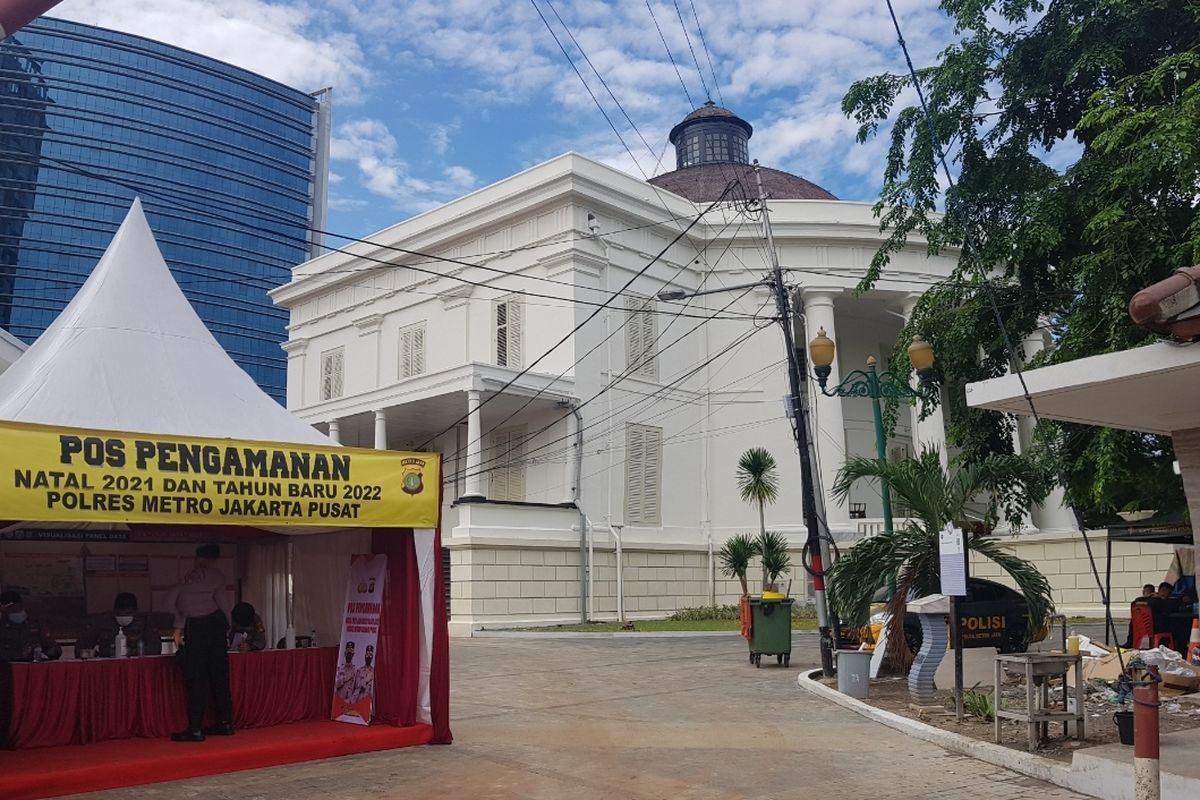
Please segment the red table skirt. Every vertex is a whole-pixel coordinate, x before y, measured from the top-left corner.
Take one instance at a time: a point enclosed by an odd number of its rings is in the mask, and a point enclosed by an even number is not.
[[[183,678],[173,656],[32,663],[0,664],[0,724],[8,716],[6,747],[13,749],[92,743],[111,739],[165,737],[187,726]],[[268,651],[230,655],[231,681],[235,728],[266,727],[290,722],[329,718],[338,648],[324,648]]]

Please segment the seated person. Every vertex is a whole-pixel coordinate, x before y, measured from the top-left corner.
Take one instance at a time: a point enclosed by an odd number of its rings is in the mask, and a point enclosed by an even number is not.
[[[1138,598],[1131,602],[1131,607],[1140,604],[1148,604],[1149,599],[1156,596],[1156,587],[1152,584],[1145,584],[1142,588],[1141,594]],[[1125,641],[1121,646],[1127,649],[1133,648],[1132,635],[1132,618],[1128,626],[1127,635]]]
[[[264,624],[252,604],[243,602],[234,606],[231,613],[232,620],[229,636],[229,650],[238,652],[259,651],[266,649],[267,643]]]
[[[94,648],[100,657],[109,658],[115,656],[115,640],[118,632],[123,630],[126,640],[125,656],[158,655],[162,652],[161,634],[151,622],[148,615],[138,613],[137,599],[133,593],[123,592],[116,595],[112,611],[90,616],[83,632],[76,643],[76,657],[79,658],[82,651]]]
[[[0,593],[0,661],[13,662],[43,660],[56,660],[61,657],[62,649],[55,640],[48,635],[45,629],[38,621],[30,619],[24,606],[23,599],[19,592],[10,590]]]
[[[1159,600],[1160,613],[1164,615],[1178,610],[1181,605],[1180,599],[1173,592],[1174,588],[1172,584],[1168,582],[1163,582],[1159,584],[1155,597]],[[1156,633],[1159,629],[1156,617]]]

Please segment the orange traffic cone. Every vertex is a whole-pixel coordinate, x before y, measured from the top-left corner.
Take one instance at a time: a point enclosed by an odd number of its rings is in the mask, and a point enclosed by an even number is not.
[[[1193,664],[1200,664],[1200,619],[1193,619],[1189,643],[1186,655],[1186,662]]]

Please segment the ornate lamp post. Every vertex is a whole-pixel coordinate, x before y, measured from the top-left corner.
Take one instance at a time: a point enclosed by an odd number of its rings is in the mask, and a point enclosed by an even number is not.
[[[830,397],[866,397],[871,399],[878,459],[886,460],[886,438],[883,427],[880,400],[885,399],[909,402],[925,401],[936,390],[932,383],[933,347],[921,337],[915,337],[907,349],[911,365],[917,372],[920,382],[917,387],[910,386],[907,377],[899,377],[890,371],[878,372],[874,356],[867,358],[867,370],[853,370],[835,387],[828,389],[827,383],[835,353],[835,344],[822,327],[809,345],[810,357],[818,383],[823,394]],[[885,479],[881,484],[884,530],[889,533],[893,531],[893,523],[889,487]]]

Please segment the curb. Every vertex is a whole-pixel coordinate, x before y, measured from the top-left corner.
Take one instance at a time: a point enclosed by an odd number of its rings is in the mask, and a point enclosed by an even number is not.
[[[650,631],[588,632],[524,631],[479,629],[471,631],[470,638],[551,639],[610,639],[614,638],[635,639],[740,637],[739,631]],[[814,635],[816,631],[794,631],[792,637]]]
[[[1073,783],[1070,767],[1038,755],[1015,750],[948,731],[875,707],[829,688],[813,679],[821,670],[801,672],[797,680],[798,686],[805,691],[855,712],[862,716],[921,740],[934,744],[950,752],[961,754],[1044,781],[1075,792],[1080,792],[1080,788]]]

